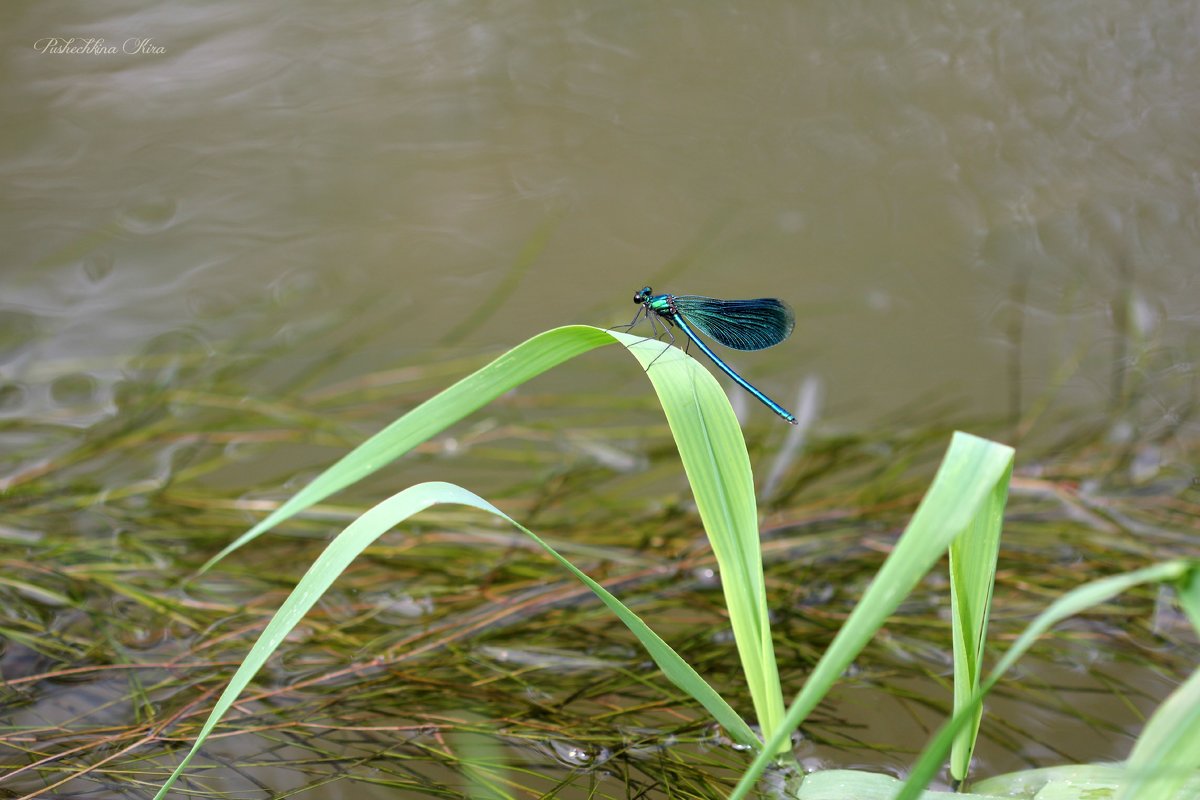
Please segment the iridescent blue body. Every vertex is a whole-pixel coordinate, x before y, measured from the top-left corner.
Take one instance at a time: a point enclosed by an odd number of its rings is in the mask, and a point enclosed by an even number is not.
[[[794,314],[786,304],[774,298],[764,298],[749,300],[726,300],[690,295],[654,294],[648,285],[635,294],[633,301],[641,306],[630,327],[645,313],[656,331],[655,318],[659,319],[669,326],[677,327],[711,359],[715,365],[757,399],[789,423],[796,424],[796,417],[744,379],[718,356],[693,330],[693,326],[723,345],[738,350],[756,350],[768,348],[786,339],[794,329]],[[673,343],[675,337],[666,329]]]

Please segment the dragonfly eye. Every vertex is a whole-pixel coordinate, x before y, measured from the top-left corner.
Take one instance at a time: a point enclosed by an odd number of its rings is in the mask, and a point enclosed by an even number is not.
[[[644,287],[634,295],[634,303],[644,303],[652,294],[652,290],[650,286]]]

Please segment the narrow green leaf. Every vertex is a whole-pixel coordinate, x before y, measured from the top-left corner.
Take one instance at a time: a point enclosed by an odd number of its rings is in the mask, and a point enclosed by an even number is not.
[[[1127,762],[1128,782],[1117,800],[1137,800],[1141,798],[1172,798],[1188,780],[1200,781],[1200,667],[1154,711],[1139,737]],[[1185,608],[1200,605],[1200,562],[1196,562],[1194,569],[1177,584]]]
[[[446,738],[454,755],[463,778],[467,784],[463,795],[470,800],[518,800],[507,788],[512,782],[510,764],[513,760],[501,740],[496,736],[479,732],[489,727],[489,720],[469,710],[454,711],[454,716],[467,724],[464,728],[448,731]]]
[[[782,695],[770,631],[760,547],[756,500],[750,463],[741,429],[721,385],[698,362],[674,347],[664,350],[662,343],[642,340],[629,348],[643,365],[654,364],[647,370],[668,420],[705,529],[716,558],[734,636],[760,727],[766,737],[775,732],[783,717]]]
[[[578,355],[616,341],[613,335],[595,327],[574,325],[556,328],[533,337],[410,411],[364,442],[322,473],[272,513],[234,541],[203,565],[201,572],[206,571],[227,555],[284,521],[332,494],[366,477],[509,390]]]
[[[1191,623],[1196,633],[1200,636],[1200,569],[1189,572],[1176,586],[1181,606]]]
[[[954,661],[954,710],[963,707],[978,689],[982,675],[982,663],[1008,483],[1007,477],[998,483],[965,532],[952,541],[949,552],[952,630]],[[982,715],[981,705],[977,710],[973,722],[960,731],[951,754],[951,775],[957,780],[963,780],[967,774]]]
[[[592,590],[633,632],[668,678],[699,701],[737,742],[756,747],[760,742],[746,723],[681,657],[614,596],[571,564],[544,541],[483,499],[456,485],[433,481],[408,488],[373,507],[345,529],[329,544],[303,577],[265,628],[219,698],[188,753],[155,795],[155,800],[161,800],[198,751],[219,721],[281,642],[353,560],[380,536],[407,518],[435,504],[446,503],[475,507],[502,518],[529,536],[552,557]]]
[[[776,729],[783,715],[783,703],[770,634],[758,537],[757,510],[749,459],[738,422],[720,385],[702,365],[676,348],[641,337],[579,325],[553,329],[530,339],[406,414],[344,456],[266,518],[221,551],[201,569],[206,570],[234,550],[325,497],[369,475],[504,392],[573,357],[612,342],[623,344],[645,369],[661,401],[717,561],[736,642],[760,726],[767,735]]]
[[[736,787],[730,798],[744,798],[785,740],[807,717],[886,619],[946,550],[952,540],[972,523],[991,494],[1002,484],[1006,492],[1014,451],[1008,447],[957,431],[929,489],[894,549],[839,632],[788,710],[782,725],[776,730]]]
[[[1112,576],[1085,584],[1064,595],[1053,603],[1033,621],[1000,660],[972,698],[937,732],[916,763],[897,800],[915,800],[936,774],[951,748],[958,731],[974,719],[983,698],[1003,675],[1036,641],[1039,637],[1060,621],[1102,603],[1139,584],[1180,580],[1199,567],[1193,562],[1174,561],[1155,565],[1121,575]]]

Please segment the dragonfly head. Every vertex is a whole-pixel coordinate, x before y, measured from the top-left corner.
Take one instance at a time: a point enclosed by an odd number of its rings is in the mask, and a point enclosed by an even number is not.
[[[652,295],[652,290],[650,286],[645,286],[634,295],[634,300],[635,304],[644,304]]]

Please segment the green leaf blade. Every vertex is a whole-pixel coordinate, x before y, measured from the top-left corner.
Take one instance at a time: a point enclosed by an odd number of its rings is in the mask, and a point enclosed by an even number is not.
[[[1011,473],[1014,451],[1009,447],[957,431],[930,487],[890,555],[788,709],[784,721],[749,768],[731,795],[732,800],[746,797],[784,739],[803,722],[887,618],[950,545],[974,520],[993,491],[1007,491],[1007,478]]]
[[[578,355],[607,344],[620,343],[643,365],[662,403],[718,563],[736,641],[760,725],[767,735],[776,729],[784,710],[770,634],[758,537],[757,508],[749,459],[739,424],[718,381],[696,361],[677,349],[651,339],[582,325],[559,327],[533,337],[409,412],[344,456],[271,514],[206,562],[202,571],[271,528],[342,488],[366,477],[510,389]]]
[[[1057,599],[1032,622],[998,662],[972,697],[935,735],[916,762],[897,800],[915,800],[934,777],[949,752],[959,731],[973,719],[983,698],[1007,671],[1042,635],[1064,619],[1084,611],[1136,586],[1146,583],[1183,580],[1200,568],[1195,562],[1173,561],[1154,565],[1123,574],[1106,577],[1080,586]]]
[[[1009,472],[1003,477],[982,505],[965,532],[952,541],[949,550],[949,566],[951,595],[952,642],[954,657],[954,707],[956,711],[968,704],[978,689],[982,676],[982,665],[1008,484],[1011,476],[1011,465]],[[950,768],[952,777],[961,781],[966,777],[982,717],[982,705],[976,708],[973,722],[959,732],[952,751]]]
[[[156,794],[154,800],[161,800],[197,753],[218,723],[284,639],[353,560],[380,536],[411,516],[435,504],[455,504],[473,507],[502,518],[529,536],[545,551],[593,591],[635,635],[671,681],[697,699],[730,734],[737,742],[756,747],[760,742],[751,729],[708,683],[627,607],[599,584],[579,570],[544,541],[483,499],[461,487],[444,482],[429,482],[405,489],[370,509],[334,538],[305,574],[260,635],[218,699],[189,751]]]
[[[533,337],[410,411],[368,439],[318,476],[268,516],[223,549],[200,568],[203,573],[228,555],[277,525],[336,492],[370,475],[511,389],[576,356],[615,341],[612,334],[591,326],[573,325],[553,329]]]
[[[660,343],[644,340],[630,341],[629,350],[644,365],[654,364],[647,370],[668,420],[706,532],[715,554],[735,639],[759,723],[766,737],[774,733],[783,719],[782,695],[770,631],[758,529],[757,506],[749,457],[739,423],[719,382],[700,364],[676,348],[664,349]]]

